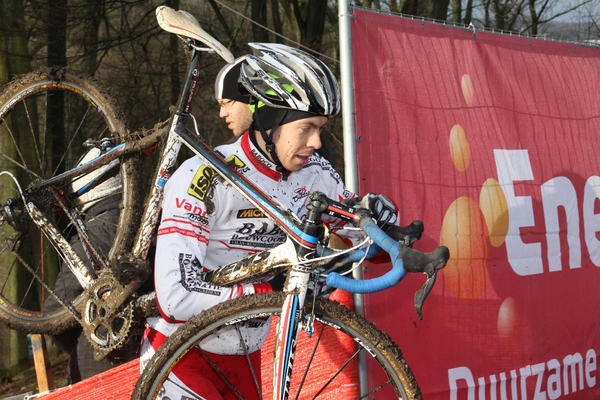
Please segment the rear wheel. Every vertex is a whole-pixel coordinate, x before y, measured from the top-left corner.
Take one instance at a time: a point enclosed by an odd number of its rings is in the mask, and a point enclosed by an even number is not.
[[[63,257],[27,213],[21,193],[34,183],[57,175],[79,164],[84,154],[89,158],[95,150],[99,154],[102,140],[114,146],[128,139],[128,132],[119,106],[101,85],[85,75],[66,68],[36,71],[20,77],[8,84],[0,94],[0,171],[7,171],[0,175],[0,320],[18,331],[53,334],[61,331],[75,322],[68,308],[79,301],[80,287],[76,281],[56,283]],[[118,253],[117,248],[110,252],[114,243],[124,243],[122,239],[114,240],[116,232],[127,234],[117,226],[126,226],[132,197],[128,182],[132,160],[122,160],[96,181],[104,185],[104,194],[111,198],[117,209],[122,198],[122,213],[109,216],[84,195],[80,196],[72,192],[88,183],[84,178],[70,185],[56,186],[25,201],[33,201],[64,238],[75,241],[74,216],[80,217],[85,224],[97,224],[88,237],[91,256],[107,259],[109,255]],[[90,138],[97,146],[89,149],[82,146]],[[89,264],[84,250],[79,249],[80,257]]]
[[[294,369],[290,386],[290,399],[332,398],[347,399],[361,398],[358,380],[358,355],[362,352],[368,356],[369,398],[382,398],[417,399],[421,397],[417,384],[400,350],[389,337],[359,315],[338,303],[318,297],[314,306],[315,321],[313,334],[309,337],[305,331],[300,332],[293,364]],[[197,351],[197,344],[210,335],[217,334],[223,328],[235,325],[243,332],[245,326],[254,326],[265,321],[266,317],[278,318],[285,298],[282,292],[241,297],[222,303],[192,318],[182,326],[161,346],[145,368],[136,386],[132,399],[155,399],[159,394],[169,396],[168,392],[162,393],[165,382],[177,385],[171,372],[183,356],[193,349]],[[253,385],[228,389],[235,399],[238,391],[244,398],[273,399],[271,376],[273,357],[273,334],[275,321],[273,321],[269,338],[261,350],[261,366],[253,369],[253,376],[263,376],[260,391]],[[306,302],[304,315],[312,311],[312,302]],[[241,375],[241,368],[251,368],[249,363],[240,363],[238,369]],[[193,393],[187,393],[188,398],[196,398]],[[219,370],[214,374],[219,377]]]

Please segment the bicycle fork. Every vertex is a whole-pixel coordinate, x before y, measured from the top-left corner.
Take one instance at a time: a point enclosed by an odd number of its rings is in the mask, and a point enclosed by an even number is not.
[[[280,400],[287,399],[289,395],[295,350],[299,332],[303,325],[303,308],[307,293],[311,272],[311,268],[302,262],[312,257],[315,253],[316,245],[312,248],[296,244],[297,262],[288,271],[288,275],[284,287],[284,291],[287,295],[277,322],[274,347],[273,378],[273,399]],[[320,217],[327,207],[317,198],[313,198],[307,207],[309,211],[302,225],[302,231],[307,235],[317,238],[322,237],[323,229]]]

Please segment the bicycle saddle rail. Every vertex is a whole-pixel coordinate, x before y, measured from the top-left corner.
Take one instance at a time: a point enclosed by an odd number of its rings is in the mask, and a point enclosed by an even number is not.
[[[177,11],[166,6],[161,6],[156,8],[156,16],[159,26],[165,31],[196,40],[201,42],[207,45],[228,63],[233,63],[235,59],[231,52],[205,31],[202,28],[194,16],[187,12],[182,10]]]

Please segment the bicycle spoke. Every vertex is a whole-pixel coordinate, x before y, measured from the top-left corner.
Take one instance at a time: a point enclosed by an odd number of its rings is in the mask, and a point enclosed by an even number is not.
[[[371,393],[378,392],[382,398],[420,399],[419,390],[399,350],[387,335],[379,331],[362,317],[339,304],[318,297],[315,302],[315,340],[306,337],[303,330],[298,339],[294,356],[294,371],[290,383],[290,399],[334,398],[355,399],[361,398],[358,382],[357,355],[362,351],[366,351],[375,359],[369,374],[375,388]],[[192,318],[175,332],[157,351],[146,366],[131,399],[149,399],[164,389],[167,396],[170,390],[163,387],[164,381],[187,351],[198,348],[198,344],[207,338],[214,338],[223,327],[249,322],[258,317],[264,318],[268,316],[278,318],[286,296],[280,292],[243,296],[217,305]],[[264,358],[262,365],[262,398],[271,398],[273,365],[271,356],[274,343],[271,337],[261,351]],[[239,387],[239,392],[245,395],[248,388],[247,383]],[[273,335],[275,330],[273,325],[269,333]],[[304,368],[308,370],[308,375],[302,372]]]
[[[172,384],[178,387],[189,395],[189,399],[191,400],[195,399],[200,400],[207,400],[200,397],[196,395],[196,394],[188,389],[184,386],[175,381],[175,380],[168,378],[167,380]]]
[[[26,114],[27,120],[29,127],[29,131],[31,135],[33,141],[36,145],[34,146],[38,157],[38,161],[41,166],[41,158],[40,158],[37,144],[35,131],[33,125],[32,118],[30,114],[29,108],[26,101],[22,102],[25,114]],[[15,139],[12,134],[12,129],[11,131],[11,137],[13,137],[13,141],[16,151],[18,152],[22,162],[24,166],[25,164],[24,170],[29,174],[33,174],[33,168],[28,168],[26,165],[27,164],[25,158],[21,152],[21,149],[18,143]]]
[[[5,159],[16,166],[20,167],[23,171],[27,172],[32,179],[37,179],[41,177],[34,173],[31,169],[26,166],[25,160],[21,152],[12,129],[10,125],[7,120],[4,118],[0,120],[0,124],[6,129],[9,134],[12,141],[13,146],[16,150],[21,159],[22,163],[16,160],[1,150],[0,153]]]
[[[241,394],[235,386],[228,378],[226,375],[210,357],[207,353],[201,349],[200,350],[202,355],[211,365],[214,369],[215,372],[228,384],[229,388],[235,392],[238,397],[239,398],[243,400],[243,396]]]
[[[386,382],[385,382],[377,387],[370,391],[359,399],[358,400],[364,399],[369,397],[368,396],[377,392],[381,390],[387,385],[391,384],[391,381],[389,380]]]
[[[315,399],[327,388],[330,383],[334,381],[337,376],[349,365],[351,361],[355,359],[355,357],[359,354],[360,350],[357,350],[339,369],[336,373],[334,373],[331,377],[314,396],[313,399]]]
[[[240,341],[240,346],[244,349],[244,353],[245,357],[250,369],[253,379],[255,385],[259,396],[262,400],[262,392],[261,390],[259,381],[256,375],[256,373],[248,352],[248,347],[246,346],[242,336],[238,325],[236,323],[236,331],[238,335],[238,337]]]
[[[88,106],[83,115],[78,125],[76,130],[75,130],[70,138],[60,159],[57,163],[53,172],[53,176],[58,173],[58,168],[61,166],[68,154],[68,149],[70,149],[73,143],[78,136],[79,132],[80,132],[86,118],[91,107],[88,103]],[[68,101],[69,106],[72,104]],[[69,112],[73,112],[69,109],[68,110]],[[70,98],[70,94],[68,97]]]
[[[5,279],[2,285],[2,287],[0,287],[0,294],[4,293],[6,286],[9,282],[9,280],[7,279]],[[11,274],[15,265],[15,264],[14,260],[11,264],[11,265],[6,274],[6,277],[9,277]],[[7,247],[5,247],[2,251],[0,255],[3,255]]]
[[[317,337],[317,340],[314,346],[313,345],[313,350],[309,359],[310,359],[309,363],[309,365],[314,358],[318,347],[318,346],[320,342],[325,325],[321,324],[321,328],[319,333]],[[304,372],[303,376],[300,382],[298,392],[295,399],[299,400],[299,396],[303,386],[308,374],[309,368],[306,368]]]

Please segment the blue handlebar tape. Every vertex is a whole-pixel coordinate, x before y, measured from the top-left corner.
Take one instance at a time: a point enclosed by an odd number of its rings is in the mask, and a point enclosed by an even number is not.
[[[381,277],[365,280],[356,280],[344,277],[334,272],[328,274],[326,282],[329,286],[341,289],[348,292],[365,294],[372,293],[384,290],[396,285],[407,273],[403,266],[403,261],[399,256],[400,254],[401,244],[391,238],[382,230],[381,230],[371,218],[367,217],[361,219],[360,225],[363,230],[374,242],[378,246],[389,254],[393,264],[392,269]]]

